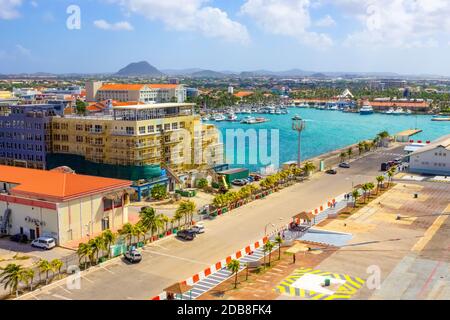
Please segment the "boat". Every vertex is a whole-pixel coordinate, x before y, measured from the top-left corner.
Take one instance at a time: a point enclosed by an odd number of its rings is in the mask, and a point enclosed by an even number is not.
[[[393,113],[393,115],[401,115],[405,114],[405,111],[401,108],[400,107],[396,109]]]
[[[252,124],[256,122],[256,118],[252,116],[248,116],[244,117],[241,121],[241,123],[246,124]]]
[[[297,116],[296,114],[293,118],[292,116],[292,120],[302,120],[301,116],[297,114]]]
[[[391,108],[387,111],[383,113],[387,114],[392,114],[396,111],[392,108]]]
[[[215,116],[214,114],[213,120],[217,122],[225,121],[226,119],[226,117],[222,114],[216,114]]]
[[[364,105],[360,110],[360,115],[370,115],[374,113],[373,107],[369,105]]]
[[[407,108],[406,113],[409,115],[413,114],[413,113],[409,108],[408,110]]]
[[[236,121],[238,120],[237,116],[233,113],[229,113],[227,117],[226,116],[226,121],[232,121],[230,122]]]
[[[202,121],[210,121],[210,117],[208,116],[203,116],[202,119]]]
[[[431,121],[450,121],[450,117],[446,117],[436,116],[432,118]]]

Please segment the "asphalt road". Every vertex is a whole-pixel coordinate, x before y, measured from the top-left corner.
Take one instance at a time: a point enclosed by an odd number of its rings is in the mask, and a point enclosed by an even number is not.
[[[308,181],[290,187],[270,196],[266,199],[253,202],[230,213],[214,220],[205,222],[206,233],[199,236],[192,242],[185,242],[172,238],[163,240],[154,245],[145,248],[142,263],[135,265],[130,265],[119,259],[100,269],[92,272],[83,277],[81,281],[81,290],[69,290],[64,286],[60,286],[47,291],[41,291],[26,298],[33,299],[63,299],[68,300],[77,299],[148,299],[162,292],[164,288],[183,280],[219,261],[231,254],[260,239],[264,236],[264,229],[266,225],[272,223],[278,226],[284,225],[289,222],[291,217],[302,211],[314,209],[328,200],[351,190],[353,185],[373,181],[376,176],[381,175],[379,170],[381,162],[394,159],[397,154],[401,154],[403,147],[399,147],[391,150],[381,150],[353,162],[350,169],[338,169],[338,175],[329,175],[321,173],[315,175]]]

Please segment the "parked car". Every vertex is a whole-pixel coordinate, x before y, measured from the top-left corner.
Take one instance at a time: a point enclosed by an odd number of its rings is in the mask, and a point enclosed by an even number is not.
[[[342,162],[344,163],[340,163],[339,166],[341,168],[350,168],[350,164],[346,162]]]
[[[194,231],[190,230],[180,230],[182,231],[178,231],[176,236],[179,238],[190,241],[194,240],[196,236],[196,233]]]
[[[191,230],[195,232],[196,234],[200,234],[205,233],[205,229],[204,225],[200,222],[198,223],[189,230]]]
[[[253,177],[251,176],[250,175],[247,179],[248,183],[251,183],[255,181]]]
[[[28,237],[24,234],[17,234],[10,237],[10,239],[11,241],[21,243],[27,243],[28,241]]]
[[[337,174],[337,170],[333,169],[330,169],[326,171],[327,174],[336,175]]]
[[[48,237],[41,237],[32,241],[31,245],[34,247],[43,249],[48,250],[52,249],[52,248],[56,247],[56,244],[55,239]]]
[[[142,255],[139,251],[135,250],[130,250],[124,253],[124,258],[131,263],[139,263],[142,259]]]
[[[232,181],[232,184],[236,186],[245,186],[248,182],[248,180],[244,179],[236,179]]]
[[[259,181],[263,179],[263,177],[261,175],[257,174],[252,174],[249,176],[253,177],[254,181]]]

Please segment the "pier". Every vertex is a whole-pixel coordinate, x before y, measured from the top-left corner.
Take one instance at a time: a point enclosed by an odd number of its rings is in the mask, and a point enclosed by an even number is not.
[[[418,129],[409,129],[395,134],[395,141],[400,142],[408,142],[410,139],[410,137],[422,132],[424,130]]]

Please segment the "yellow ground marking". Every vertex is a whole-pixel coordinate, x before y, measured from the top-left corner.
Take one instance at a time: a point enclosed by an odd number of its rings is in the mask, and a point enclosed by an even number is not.
[[[346,281],[356,288],[358,288],[358,290],[361,286],[361,285],[353,280],[350,276],[346,275],[344,275]]]
[[[325,296],[328,296],[325,294],[318,294],[314,296],[311,298],[314,300],[319,300]]]
[[[433,237],[436,233],[441,227],[447,219],[449,215],[440,215],[434,222],[425,232],[423,237],[416,243],[412,249],[412,251],[414,251],[419,252],[423,250],[428,243]]]

